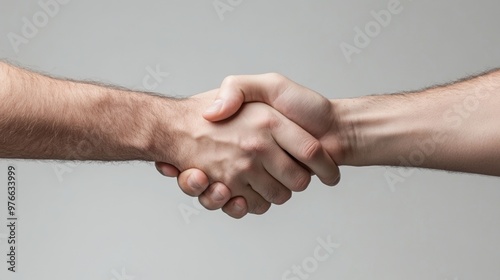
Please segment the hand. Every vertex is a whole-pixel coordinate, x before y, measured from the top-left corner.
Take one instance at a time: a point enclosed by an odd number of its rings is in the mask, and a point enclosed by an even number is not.
[[[248,212],[258,214],[266,213],[271,203],[282,204],[289,199],[292,191],[300,191],[306,188],[310,180],[310,173],[306,167],[320,175],[325,184],[333,184],[337,179],[338,170],[335,164],[316,139],[273,109],[263,104],[246,104],[235,117],[228,121],[213,123],[201,118],[201,108],[206,108],[215,97],[216,90],[208,93],[198,95],[183,101],[181,110],[184,122],[179,124],[174,146],[177,150],[176,161],[162,173],[166,175],[173,175],[177,172],[173,167],[182,170],[195,168],[204,171],[207,176],[195,177],[180,177],[179,183],[191,186],[183,189],[188,195],[199,195],[209,183],[214,183],[205,192],[209,194],[213,201],[200,197],[200,202],[209,209],[217,209],[226,203],[228,198],[234,197],[233,206],[241,206],[242,213],[234,213],[233,217],[240,217]],[[304,166],[296,162],[290,155],[302,162]],[[220,193],[220,200],[215,196]],[[186,183],[181,179],[186,178]]]
[[[297,84],[278,74],[266,74],[250,76],[230,76],[224,80],[213,105],[203,114],[207,120],[214,121],[221,120],[230,116],[238,110],[244,102],[258,101],[267,103],[309,132],[321,142],[335,162],[342,162],[345,149],[339,139],[335,119],[335,114],[332,103],[327,99],[313,91]],[[213,186],[208,184],[205,175],[201,170],[191,169],[180,174],[176,169],[167,164],[157,162],[156,167],[166,176],[178,176],[179,184],[184,191],[193,195],[200,195],[200,201],[204,201],[203,205],[214,205],[212,194],[214,188],[224,190],[226,186],[219,184]],[[242,208],[246,207],[243,199],[232,199],[223,206],[223,211],[232,216],[241,215]],[[338,169],[331,169],[330,172],[335,174],[338,178],[335,184],[340,180]],[[192,184],[196,182],[199,187],[195,190]],[[225,201],[229,201],[229,197],[225,197]]]

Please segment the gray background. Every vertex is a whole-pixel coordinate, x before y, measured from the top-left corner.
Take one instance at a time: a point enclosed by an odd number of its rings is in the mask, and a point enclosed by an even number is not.
[[[4,260],[0,266],[0,279],[281,279],[291,267],[311,260],[319,239],[330,237],[339,246],[308,275],[309,279],[500,279],[500,191],[498,178],[421,170],[408,171],[395,168],[375,167],[358,168],[342,167],[343,181],[333,190],[314,179],[307,191],[295,195],[285,206],[273,207],[265,216],[248,216],[241,220],[232,220],[220,211],[214,212],[198,209],[199,205],[179,190],[175,180],[159,176],[152,163],[74,163],[47,161],[1,160],[0,183],[6,186],[6,169],[9,164],[17,165],[19,190],[18,273],[8,273]],[[68,78],[94,80],[145,90],[143,79],[157,66],[169,76],[159,78],[152,90],[169,95],[186,96],[216,88],[226,75],[279,72],[331,98],[340,98],[415,89],[477,73],[500,65],[499,1],[419,1],[401,0],[402,12],[393,16],[391,21],[349,64],[339,46],[343,42],[353,45],[355,27],[362,28],[373,19],[369,11],[386,9],[388,0],[324,1],[236,1],[220,0],[233,8],[219,16],[212,0],[196,1],[76,1],[59,5],[59,11],[16,51],[7,36],[12,32],[22,36],[23,16],[33,23],[33,16],[44,11],[37,1],[0,0],[0,57],[30,68]],[[6,259],[6,187],[0,193],[0,260]],[[395,184],[387,180],[388,173],[401,177]],[[191,217],[183,216],[181,209],[191,211]]]

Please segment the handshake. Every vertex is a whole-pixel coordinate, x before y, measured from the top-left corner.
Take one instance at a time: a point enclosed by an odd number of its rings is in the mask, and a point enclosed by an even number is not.
[[[293,191],[304,191],[309,184],[312,175],[316,175],[325,185],[336,185],[340,179],[338,165],[364,166],[381,165],[427,168],[500,176],[500,135],[498,116],[500,104],[500,71],[495,70],[453,83],[428,88],[420,91],[330,100],[278,74],[269,74],[249,76],[231,76],[225,79],[220,88],[185,99],[174,99],[154,94],[48,77],[0,62],[0,130],[6,135],[0,139],[0,158],[84,160],[117,161],[135,160],[154,161],[159,172],[166,176],[177,177],[181,189],[188,195],[197,196],[204,207],[214,210],[220,208],[231,217],[240,218],[248,213],[263,214],[274,204],[283,204],[290,198]],[[407,172],[385,175],[388,182],[399,183]]]
[[[199,197],[200,203],[208,209],[220,209],[234,218],[242,218],[246,213],[264,214],[272,204],[282,204],[291,197],[291,192],[305,190],[314,174],[326,185],[335,186],[340,180],[338,165],[364,166],[381,165],[426,168],[500,176],[500,160],[498,118],[500,102],[500,71],[494,70],[471,78],[414,92],[330,100],[278,74],[268,74],[252,76],[230,76],[223,81],[220,89],[201,94],[179,102],[184,122],[175,124],[177,133],[170,135],[173,145],[171,151],[177,154],[167,157],[176,161],[154,160],[159,171],[166,176],[178,177],[178,183],[186,194]],[[401,182],[405,173],[384,175],[389,183]]]
[[[270,208],[271,204],[282,204],[290,199],[292,191],[296,192],[306,190],[314,173],[326,185],[335,186],[340,180],[338,165],[344,163],[352,150],[350,144],[349,125],[345,126],[339,117],[342,108],[338,108],[336,103],[278,74],[265,74],[252,76],[230,76],[225,79],[219,89],[196,95],[190,98],[177,102],[178,112],[182,112],[182,122],[176,124],[176,134],[168,136],[174,145],[169,150],[176,153],[169,158],[176,158],[175,162],[155,162],[159,172],[166,176],[177,177],[179,185],[186,194],[199,197],[200,203],[206,208],[212,210],[220,208],[231,217],[240,218],[248,213],[263,214]]]

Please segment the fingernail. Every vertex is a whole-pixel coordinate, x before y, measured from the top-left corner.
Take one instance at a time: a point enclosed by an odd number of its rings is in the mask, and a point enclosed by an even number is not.
[[[165,173],[164,175],[163,170],[160,170],[162,169],[157,167],[156,170],[158,170],[158,173],[159,171],[161,175],[165,176]]]
[[[241,205],[238,203],[234,203],[234,210],[238,211],[236,212],[241,212],[243,209],[242,205]]]
[[[333,186],[335,186],[340,182],[341,176],[339,175],[332,185]]]
[[[216,201],[221,201],[225,198],[224,197],[220,191],[216,190],[215,190],[212,195],[212,198]]]
[[[157,164],[156,167],[156,168],[159,173],[164,176],[165,176],[165,175],[162,170]]]
[[[192,175],[188,177],[187,181],[189,186],[193,188],[198,190],[202,188],[202,187],[197,181],[194,177],[193,175]]]
[[[219,99],[216,99],[212,104],[205,112],[206,113],[217,113],[221,109],[223,104],[223,100]]]

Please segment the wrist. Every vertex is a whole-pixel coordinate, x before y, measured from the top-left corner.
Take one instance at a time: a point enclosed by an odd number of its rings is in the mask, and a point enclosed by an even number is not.
[[[354,166],[385,165],[395,165],[393,153],[397,151],[397,142],[405,132],[405,126],[400,121],[404,113],[399,110],[404,106],[393,104],[391,105],[387,104],[395,101],[388,96],[366,96],[366,97],[338,100],[336,102],[337,121],[339,125],[339,134],[344,156],[342,164]]]
[[[176,166],[178,150],[182,147],[178,137],[183,126],[182,121],[186,112],[183,110],[185,101],[184,99],[179,99],[157,96],[144,95],[146,100],[144,109],[148,115],[145,121],[146,123],[145,137],[137,142],[139,149],[144,156],[144,160],[149,161],[165,162]]]
[[[336,143],[332,146],[327,146],[327,150],[338,165],[353,165],[357,157],[359,146],[356,142],[357,138],[357,132],[354,126],[353,115],[352,109],[357,101],[354,99],[332,99],[330,101],[332,110],[331,111],[332,118],[330,121],[331,126],[329,129],[330,139],[326,143]]]
[[[395,130],[396,126],[391,127],[391,121],[397,119],[397,113],[389,108],[384,108],[385,106],[381,100],[374,96],[356,98],[339,100],[336,103],[337,121],[339,124],[339,134],[344,156],[342,164],[354,166],[362,166],[375,165],[387,163],[386,159],[391,157],[387,154],[392,152],[391,146],[391,142],[398,132]]]
[[[202,117],[203,110],[209,106],[214,99],[216,91],[212,91],[181,99],[159,98],[152,103],[152,110],[156,120],[151,133],[150,142],[146,145],[148,148],[146,154],[150,155],[149,160],[169,163],[181,171],[193,167],[199,160],[192,157],[199,153],[194,150],[204,147],[211,147],[213,140],[207,140],[217,136],[210,129],[211,123]]]

